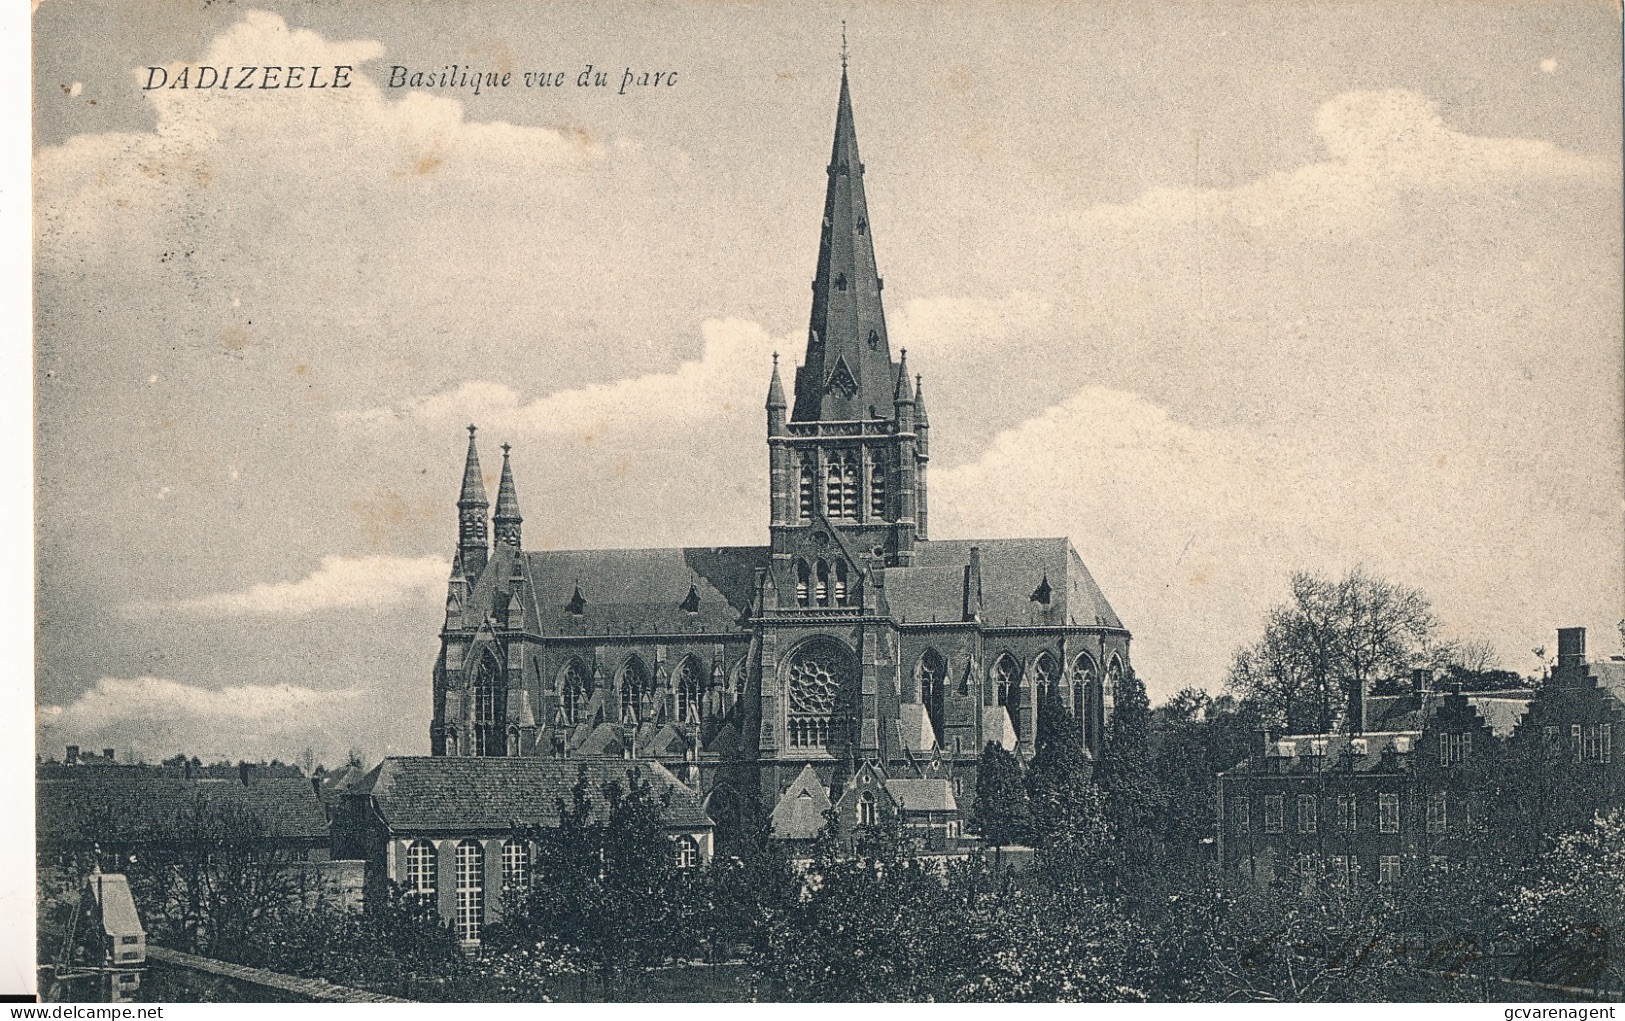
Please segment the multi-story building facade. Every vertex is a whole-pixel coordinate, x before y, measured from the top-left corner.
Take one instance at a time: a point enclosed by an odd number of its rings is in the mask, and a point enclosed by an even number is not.
[[[1116,683],[1130,670],[1129,634],[1067,539],[931,539],[928,492],[931,434],[922,380],[891,355],[847,77],[843,68],[804,356],[786,389],[775,357],[767,390],[766,414],[771,522],[766,544],[748,547],[542,551],[525,548],[515,478],[506,448],[491,518],[472,425],[459,506],[460,530],[434,678],[433,756],[653,759],[697,792],[723,832],[750,818],[769,820],[795,779],[811,769],[827,800],[845,807],[847,788],[865,765],[885,779],[941,779],[948,786],[901,796],[919,825],[946,835],[952,815],[974,798],[975,759],[989,740],[1028,756],[1033,752],[1041,692],[1057,695],[1075,716],[1088,749],[1100,749]]]
[[[1395,883],[1409,870],[1448,862],[1491,846],[1535,848],[1543,835],[1579,825],[1600,809],[1625,804],[1625,768],[1613,751],[1613,736],[1625,722],[1625,661],[1586,662],[1584,628],[1560,629],[1558,663],[1537,688],[1465,693],[1433,691],[1430,671],[1417,671],[1409,694],[1353,698],[1342,731],[1328,734],[1261,735],[1255,754],[1217,779],[1219,862],[1266,882],[1291,875],[1351,882]]]

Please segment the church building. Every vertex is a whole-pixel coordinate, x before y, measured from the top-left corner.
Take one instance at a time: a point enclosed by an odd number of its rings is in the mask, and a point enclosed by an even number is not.
[[[852,813],[854,824],[893,810],[940,835],[960,833],[952,814],[973,804],[977,756],[991,740],[1026,758],[1033,753],[1042,693],[1054,695],[1071,711],[1089,752],[1099,754],[1116,684],[1128,672],[1130,636],[1067,538],[932,539],[928,495],[931,432],[923,382],[890,347],[847,76],[843,66],[804,357],[785,380],[775,357],[766,391],[765,425],[771,524],[762,546],[540,551],[524,547],[519,497],[506,446],[492,514],[470,425],[456,551],[434,679],[431,755],[652,760],[699,795],[720,836],[751,821],[822,818],[785,798]]]

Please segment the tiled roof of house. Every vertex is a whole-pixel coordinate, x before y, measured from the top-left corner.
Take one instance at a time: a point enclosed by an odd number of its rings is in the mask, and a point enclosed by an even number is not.
[[[557,824],[559,802],[569,803],[574,785],[584,769],[596,804],[603,804],[602,787],[613,780],[625,787],[629,770],[636,770],[654,782],[657,794],[667,790],[672,794],[663,821],[672,829],[701,829],[713,826],[696,793],[657,763],[641,760],[582,760],[533,757],[418,757],[388,757],[371,774],[366,787],[383,819],[393,831],[418,833],[507,831],[517,822],[547,826]]]
[[[901,810],[920,812],[957,812],[957,804],[950,781],[943,779],[896,778],[887,780],[885,784],[888,792]]]
[[[185,831],[200,817],[230,825],[238,818],[273,840],[303,843],[325,841],[328,837],[327,817],[310,781],[302,776],[254,776],[251,772],[246,786],[239,777],[190,779],[139,766],[84,770],[73,775],[42,778],[36,784],[37,838],[41,844],[76,844],[112,840],[143,841]]]

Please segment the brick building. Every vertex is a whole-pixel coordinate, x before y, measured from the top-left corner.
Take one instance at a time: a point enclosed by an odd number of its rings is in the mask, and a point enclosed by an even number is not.
[[[714,849],[714,827],[695,794],[657,762],[601,758],[572,761],[534,756],[433,758],[391,757],[335,794],[334,841],[336,852],[366,860],[368,897],[383,898],[391,882],[398,889],[434,900],[440,915],[467,941],[477,940],[481,925],[501,918],[506,898],[522,896],[530,881],[534,849],[515,834],[523,826],[557,826],[559,803],[569,804],[573,787],[584,772],[598,809],[604,804],[596,795],[611,780],[626,785],[631,770],[651,782],[657,796],[668,795],[662,820],[679,866],[693,866],[710,859]]]
[[[1129,635],[1068,539],[931,539],[928,506],[930,427],[922,381],[890,352],[847,78],[843,68],[804,356],[787,390],[775,358],[767,389],[766,432],[771,524],[765,545],[745,547],[543,551],[524,548],[516,481],[506,447],[492,516],[471,425],[459,508],[460,530],[433,682],[432,756],[442,759],[504,757],[657,762],[695,792],[723,833],[754,820],[804,818],[806,805],[781,803],[821,788],[821,797],[855,819],[862,806],[847,796],[861,769],[885,783],[927,780],[886,794],[919,827],[957,838],[959,808],[974,799],[975,761],[985,742],[996,741],[1024,756],[1032,754],[1041,689],[1055,692],[1074,713],[1087,750],[1099,751],[1117,683],[1129,670]]]
[[[1478,692],[1434,691],[1430,671],[1416,671],[1410,692],[1399,695],[1353,697],[1341,730],[1327,734],[1260,735],[1256,753],[1217,779],[1219,861],[1265,882],[1291,875],[1332,881],[1393,883],[1411,869],[1447,863],[1490,846],[1535,848],[1541,836],[1580,825],[1598,810],[1625,804],[1625,769],[1612,749],[1613,736],[1625,723],[1625,661],[1586,662],[1584,628],[1561,629],[1559,663],[1537,687]]]

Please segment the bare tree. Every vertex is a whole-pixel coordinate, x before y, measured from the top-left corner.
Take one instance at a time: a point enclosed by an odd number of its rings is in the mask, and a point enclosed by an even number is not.
[[[1254,700],[1274,723],[1293,729],[1327,731],[1354,691],[1369,691],[1378,680],[1402,676],[1414,665],[1442,665],[1449,647],[1438,642],[1439,623],[1426,596],[1418,589],[1383,580],[1358,567],[1338,581],[1317,573],[1297,572],[1291,578],[1291,600],[1270,610],[1262,639],[1237,653],[1227,685],[1240,696]]]

